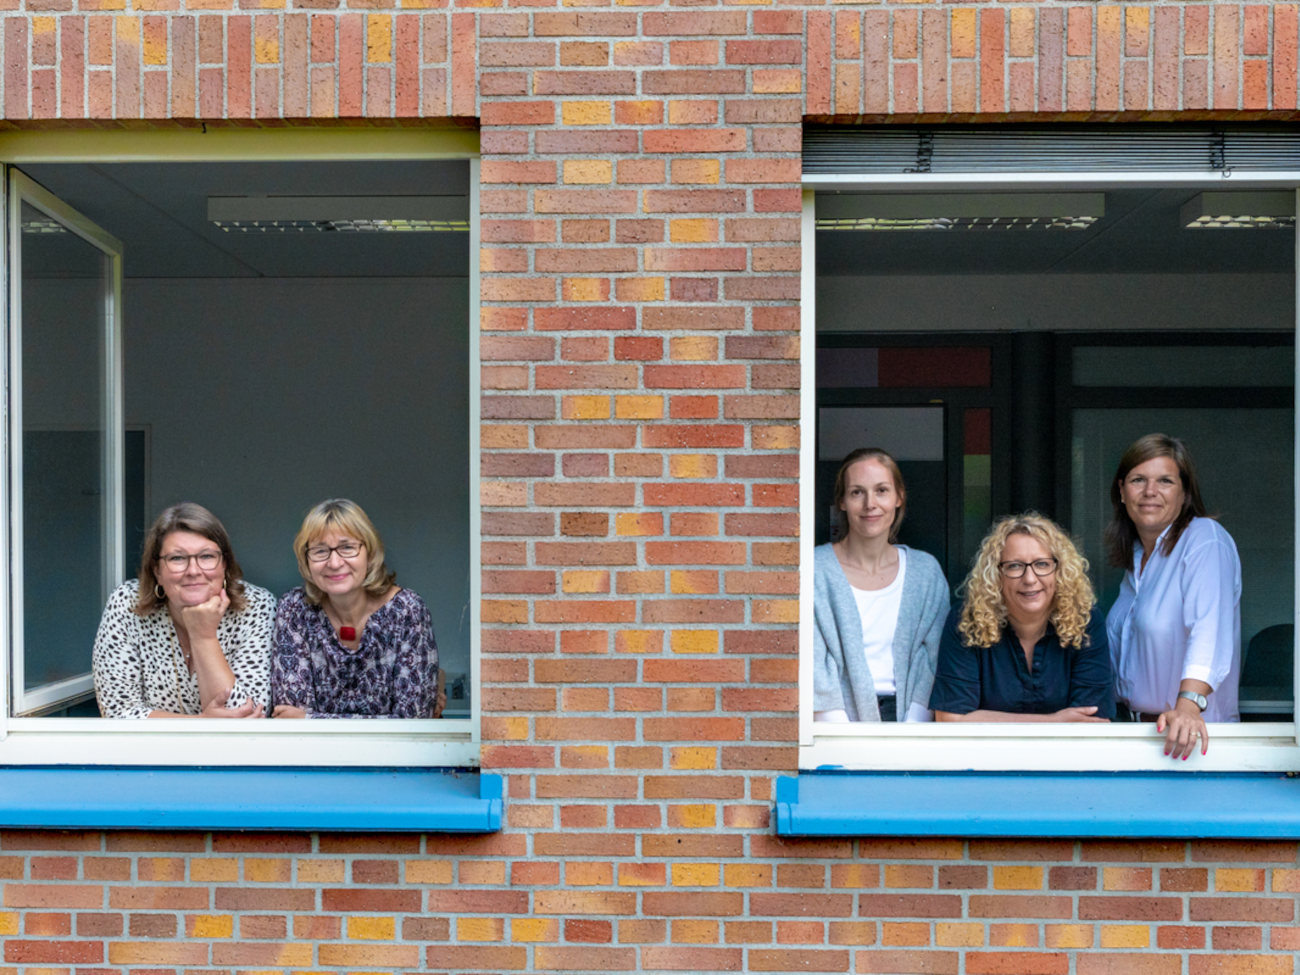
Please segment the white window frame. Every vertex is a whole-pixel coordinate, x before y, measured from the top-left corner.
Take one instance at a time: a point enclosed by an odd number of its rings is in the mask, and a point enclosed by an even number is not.
[[[479,280],[478,133],[471,129],[431,127],[387,130],[303,129],[254,130],[228,129],[138,132],[32,131],[0,133],[0,162],[15,165],[53,163],[371,161],[464,159],[470,166],[469,292],[469,425],[470,717],[389,721],[246,721],[211,719],[112,720],[99,718],[11,716],[9,633],[13,633],[16,581],[10,558],[0,570],[0,634],[5,641],[5,666],[0,667],[0,766],[53,765],[260,767],[299,766],[478,767],[481,705],[480,681],[481,521],[479,478],[480,373],[479,364]],[[15,485],[21,485],[21,470],[13,470],[13,480],[0,484],[0,550],[12,551],[8,528]],[[3,366],[6,387],[11,380],[9,356]],[[13,448],[5,431],[6,467]],[[12,332],[6,301],[5,335]]]
[[[1300,771],[1300,725],[1291,721],[1211,725],[1209,754],[1175,762],[1163,754],[1163,741],[1148,724],[1114,723],[1108,725],[1036,724],[1027,732],[1024,724],[859,724],[831,724],[813,722],[813,550],[815,546],[816,388],[816,270],[815,193],[820,190],[891,193],[1106,190],[1128,188],[1292,189],[1300,207],[1300,169],[1268,172],[1233,171],[1227,174],[1161,172],[862,175],[815,174],[803,176],[801,308],[800,485],[799,768],[890,771],[1003,770],[1044,771]],[[1295,497],[1300,512],[1300,435],[1296,435]],[[1300,243],[1297,239],[1295,276],[1296,312],[1300,316]],[[1295,622],[1300,623],[1300,571],[1296,575]],[[1300,669],[1296,667],[1294,699],[1300,703]],[[1296,563],[1300,567],[1300,534],[1293,541]]]

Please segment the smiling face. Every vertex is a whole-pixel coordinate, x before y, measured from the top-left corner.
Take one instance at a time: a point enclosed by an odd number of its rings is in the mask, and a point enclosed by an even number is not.
[[[165,593],[169,606],[180,607],[198,605],[219,594],[224,586],[226,566],[219,546],[214,541],[194,532],[180,530],[166,533],[159,548],[160,556],[155,569],[155,576]],[[204,569],[199,559],[191,556],[208,556],[217,555],[215,566]],[[182,557],[189,557],[182,567],[180,563]],[[178,568],[173,568],[170,559],[176,562]]]
[[[864,538],[888,537],[902,501],[891,473],[877,458],[866,458],[851,465],[845,473],[845,492],[840,507],[845,513],[850,534]]]
[[[1002,577],[1002,596],[1010,620],[1016,623],[1035,624],[1049,617],[1053,607],[1057,588],[1056,573],[1040,576],[1027,566],[1021,578]],[[999,563],[1018,562],[1027,564],[1055,558],[1049,548],[1035,537],[1022,533],[1009,534]]]
[[[327,597],[337,597],[344,596],[362,588],[368,571],[368,557],[366,549],[360,540],[351,535],[331,529],[309,543],[307,565],[312,583]],[[348,544],[357,547],[358,551],[351,557],[342,556],[337,548]],[[311,560],[313,550],[330,549],[327,557],[322,561]]]
[[[1170,525],[1175,521],[1183,509],[1185,496],[1179,469],[1173,458],[1159,455],[1132,468],[1120,484],[1121,497],[1126,510],[1146,548]]]

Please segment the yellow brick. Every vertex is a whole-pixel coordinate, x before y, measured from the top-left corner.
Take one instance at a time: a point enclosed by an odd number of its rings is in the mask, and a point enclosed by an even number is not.
[[[1136,924],[1128,925],[1102,925],[1100,933],[1100,947],[1105,948],[1147,948],[1150,944],[1150,931],[1148,926]]]
[[[971,8],[959,8],[951,11],[950,20],[950,48],[951,56],[955,58],[970,58],[975,56],[976,16],[975,10]]]
[[[480,444],[483,448],[492,449],[524,449],[530,446],[530,434],[528,426],[516,424],[482,424],[480,435]]]
[[[716,360],[718,352],[718,341],[715,337],[697,336],[684,336],[670,339],[670,357],[675,360],[697,361],[702,360]]]
[[[952,947],[981,947],[984,943],[984,925],[976,923],[937,922],[935,933],[935,946]]]
[[[747,863],[729,863],[724,865],[724,882],[727,887],[762,887],[771,886],[773,878],[773,867],[769,864]]]
[[[280,59],[279,40],[277,36],[254,36],[254,51],[255,59],[258,63],[269,64],[278,63]]]
[[[928,946],[930,938],[929,924],[917,922],[898,922],[884,921],[882,925],[881,941],[882,945],[895,946]]]
[[[562,285],[562,292],[565,300],[574,301],[605,301],[608,297],[608,283],[605,279],[589,278],[565,278]]]
[[[348,939],[367,940],[395,940],[396,934],[396,926],[395,919],[391,917],[374,917],[350,916],[347,920],[347,935]]]
[[[610,589],[610,575],[608,571],[588,571],[577,570],[563,572],[562,588],[565,593],[608,593]]]
[[[799,616],[799,605],[798,600],[755,600],[751,605],[751,618],[754,623],[797,623]]]
[[[772,450],[789,450],[796,449],[799,445],[799,429],[794,426],[764,426],[751,428],[751,444],[755,449]]]
[[[1149,29],[1149,12],[1145,9],[1125,8],[1125,30],[1127,35],[1143,41],[1148,37]]]
[[[297,880],[302,883],[343,883],[345,879],[345,861],[338,860],[298,859],[297,864]]]
[[[716,160],[674,159],[672,165],[672,175],[674,183],[715,184],[720,181],[721,173],[720,163]]]
[[[1066,949],[1089,948],[1093,946],[1094,936],[1092,926],[1083,924],[1047,924],[1045,928],[1045,946],[1054,949]]]
[[[662,515],[629,512],[617,513],[615,518],[616,534],[620,536],[651,535],[658,535],[663,533]]]
[[[141,22],[139,18],[132,16],[118,16],[114,18],[117,41],[133,44],[138,46],[139,42]],[[115,3],[114,9],[120,9]]]
[[[592,396],[563,396],[562,403],[562,414],[565,419],[608,419],[610,415],[610,397],[598,395]]]
[[[407,882],[445,884],[451,882],[450,864],[408,864]],[[505,740],[514,741],[527,740],[530,736],[529,718],[525,717],[509,716],[498,719],[503,727],[504,733],[501,737]],[[424,876],[428,873],[434,876]],[[445,877],[443,873],[445,867]]]
[[[638,653],[659,652],[660,646],[659,633],[654,631],[636,630],[623,630],[618,632],[618,638],[623,652],[632,653]]]
[[[231,858],[199,858],[190,861],[190,877],[193,882],[238,882],[238,860]]]
[[[500,918],[472,917],[463,917],[456,920],[456,938],[461,941],[482,942],[503,940],[504,934],[504,920]]]
[[[570,184],[605,184],[613,182],[613,162],[605,160],[570,160],[563,163],[563,182]]]
[[[616,290],[619,300],[632,302],[663,301],[666,295],[666,288],[665,279],[661,277],[647,278],[619,279],[616,284]]]
[[[381,62],[388,62],[392,60],[392,16],[385,14],[369,14],[367,18],[367,60],[372,63]]]
[[[186,931],[188,938],[229,938],[233,936],[233,917],[229,915],[197,915],[187,918]]]
[[[1029,866],[995,866],[993,870],[993,885],[995,889],[1010,890],[1035,890],[1042,889],[1043,883],[1043,871],[1041,867]]]
[[[1272,888],[1273,892],[1300,892],[1300,870],[1279,868],[1273,869]]]
[[[512,918],[511,923],[511,940],[515,942],[532,942],[555,941],[559,939],[559,925],[558,920],[549,918]]]
[[[669,233],[671,241],[681,243],[717,242],[718,238],[718,221],[713,219],[697,218],[672,219],[669,223]]]
[[[257,883],[280,883],[287,882],[291,877],[290,862],[286,859],[252,858],[244,860],[244,877],[245,881]]]
[[[672,807],[672,812],[677,823],[681,826],[687,828],[696,828],[711,827],[716,825],[716,806],[712,804],[688,804]]]
[[[16,912],[6,912],[0,911],[0,936],[14,935],[18,933],[19,927],[19,914]]]
[[[612,121],[612,104],[606,100],[602,102],[565,102],[561,107],[561,119],[563,125],[609,125]]]
[[[718,864],[700,863],[678,863],[671,866],[671,885],[676,886],[717,886],[720,881],[720,868]]]
[[[719,938],[718,923],[714,921],[691,919],[674,920],[672,927],[672,943],[718,944]]]
[[[796,94],[802,92],[803,82],[802,73],[796,69],[771,69],[767,70],[755,69],[752,76],[752,86],[754,94]]]
[[[677,747],[670,749],[670,768],[681,770],[694,770],[713,769],[717,768],[717,751],[716,747],[691,746],[687,747]]]
[[[708,630],[673,630],[670,636],[670,647],[673,653],[718,653],[718,632]]]
[[[718,592],[717,573],[709,570],[673,570],[670,574],[670,592],[681,594],[706,594]]]
[[[1037,924],[995,924],[990,926],[989,940],[990,946],[1003,947],[1037,947],[1039,942]]]
[[[624,395],[615,397],[615,417],[622,419],[657,419],[663,417],[664,402],[662,396],[646,395]]]
[[[644,101],[621,101],[618,107],[620,123],[626,125],[656,125],[662,122],[662,103],[656,100],[646,100]],[[614,45],[616,51],[625,48],[629,45],[625,42]]]
[[[52,34],[56,28],[56,22],[55,18],[47,16],[38,16],[31,18],[31,30],[34,35],[41,35]]]
[[[1217,868],[1214,873],[1215,887],[1216,892],[1247,892],[1262,891],[1264,887],[1264,871],[1256,868]]]
[[[678,478],[711,478],[717,475],[717,455],[705,454],[676,454],[669,457],[669,470],[670,476]]]

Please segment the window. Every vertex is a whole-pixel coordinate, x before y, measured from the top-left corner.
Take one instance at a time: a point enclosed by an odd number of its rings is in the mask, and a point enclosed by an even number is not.
[[[849,448],[873,442],[896,452],[908,483],[910,508],[901,539],[936,555],[955,589],[992,517],[1036,507],[1070,529],[1089,557],[1104,612],[1119,581],[1100,554],[1100,529],[1110,512],[1105,493],[1119,453],[1135,436],[1161,428],[1189,440],[1211,505],[1238,542],[1246,583],[1243,601],[1243,724],[1213,726],[1213,746],[1177,771],[1300,769],[1294,718],[1295,531],[1294,416],[1296,297],[1294,212],[1299,175],[1261,157],[1289,133],[1121,129],[1113,127],[822,130],[805,134],[804,292],[803,401],[804,440],[802,553],[800,767],[889,770],[1169,770],[1148,726],[1040,726],[825,725],[812,722],[812,548],[828,534],[829,478]],[[1223,208],[1254,228],[1223,227]]]
[[[459,131],[257,133],[217,130],[206,133],[12,133],[0,138],[0,156],[9,166],[9,234],[13,291],[9,312],[8,530],[13,552],[7,587],[8,670],[0,676],[0,764],[472,766],[478,762],[477,335],[476,134]],[[90,650],[104,598],[122,580],[137,575],[142,534],[159,509],[188,498],[209,506],[228,527],[246,579],[280,594],[299,582],[290,544],[305,509],[325,496],[357,499],[375,519],[400,580],[430,604],[450,701],[442,719],[394,722],[109,721],[97,717],[89,681]],[[263,229],[276,221],[298,221],[289,231]],[[408,232],[418,218],[436,230]]]

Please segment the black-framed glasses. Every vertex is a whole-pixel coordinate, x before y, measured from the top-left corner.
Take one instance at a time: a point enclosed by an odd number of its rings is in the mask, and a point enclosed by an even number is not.
[[[364,545],[359,542],[348,540],[334,546],[316,545],[309,546],[306,550],[306,555],[308,560],[315,563],[321,563],[327,561],[330,557],[331,553],[336,552],[344,559],[350,559],[359,555]]]
[[[222,556],[220,551],[207,550],[199,553],[190,555],[175,553],[170,555],[160,556],[158,561],[170,572],[178,575],[187,571],[191,560],[195,561],[200,569],[204,571],[210,571],[216,569],[221,562]]]
[[[998,563],[999,570],[1005,578],[1016,579],[1023,577],[1027,569],[1032,571],[1036,577],[1045,577],[1054,574],[1058,566],[1058,560],[1054,557],[1031,562],[1015,561],[1005,561]]]

